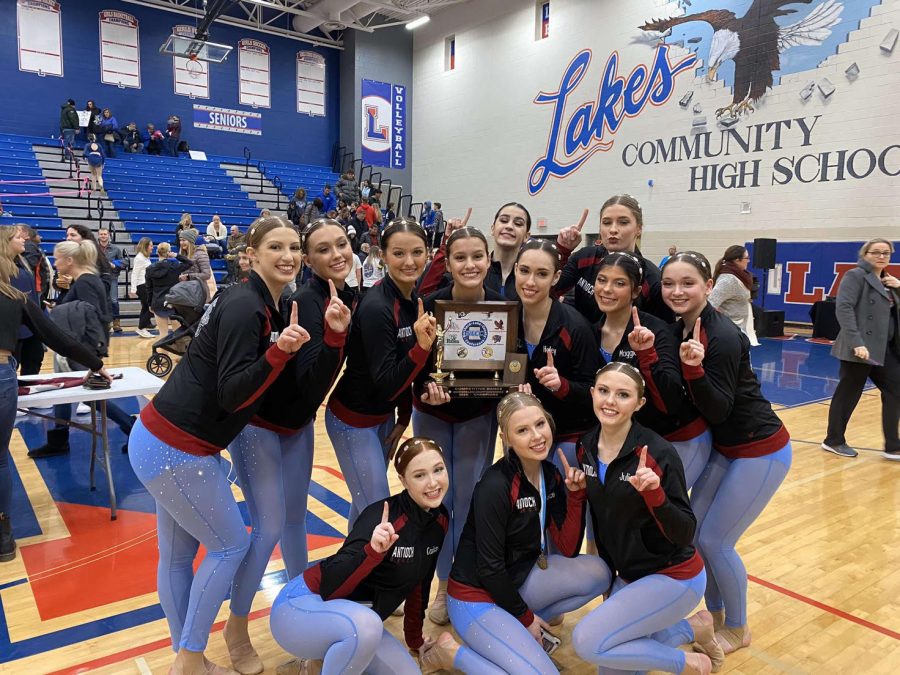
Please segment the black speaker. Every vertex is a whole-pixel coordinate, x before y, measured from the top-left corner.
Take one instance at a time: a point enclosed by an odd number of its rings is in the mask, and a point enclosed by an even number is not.
[[[784,311],[774,310],[763,310],[761,321],[755,322],[755,331],[759,337],[782,337],[784,334]]]
[[[777,239],[757,238],[753,242],[753,251],[752,266],[757,269],[774,269],[776,264],[776,251]]]

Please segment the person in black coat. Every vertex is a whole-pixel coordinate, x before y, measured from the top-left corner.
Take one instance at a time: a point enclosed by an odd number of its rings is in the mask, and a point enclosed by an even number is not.
[[[165,297],[174,285],[178,283],[180,275],[187,271],[193,264],[191,259],[173,252],[168,242],[161,242],[157,247],[158,261],[147,268],[145,275],[146,292],[150,300],[150,307],[156,319],[160,337],[165,337],[169,332],[169,327],[172,310],[165,305]]]
[[[880,389],[882,404],[882,423],[885,440],[884,458],[900,462],[900,438],[897,433],[900,422],[900,281],[887,271],[895,245],[885,238],[874,238],[865,243],[860,250],[858,266],[843,275],[838,292],[836,314],[841,328],[830,353],[840,360],[840,379],[830,404],[827,434],[821,446],[824,450],[846,457],[857,457],[858,451],[846,444],[845,431],[868,378]]]

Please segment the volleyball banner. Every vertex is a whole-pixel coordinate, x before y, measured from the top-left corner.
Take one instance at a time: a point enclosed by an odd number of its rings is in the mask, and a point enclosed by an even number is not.
[[[778,242],[776,249],[776,269],[769,271],[764,304],[762,295],[764,270],[750,269],[760,280],[760,294],[754,302],[768,310],[784,310],[786,321],[811,323],[810,311],[814,303],[830,297],[836,297],[841,280],[846,272],[856,267],[862,241],[846,242]],[[897,261],[888,268],[894,276],[900,275],[900,261]],[[745,244],[752,258],[752,241]],[[895,248],[900,248],[900,241],[896,241]]]
[[[364,164],[401,169],[405,168],[406,146],[406,86],[363,79],[361,85],[362,160]]]
[[[193,108],[194,118],[194,127],[205,129],[262,136],[262,113],[236,110],[198,104],[194,104]]]

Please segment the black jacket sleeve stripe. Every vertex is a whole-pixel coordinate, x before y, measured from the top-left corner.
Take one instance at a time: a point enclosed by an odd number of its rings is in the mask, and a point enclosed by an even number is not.
[[[668,466],[667,470],[660,466],[648,451],[647,458],[647,466],[660,477],[660,486],[653,490],[642,492],[641,496],[644,500],[662,534],[675,545],[688,546],[692,544],[696,526],[696,520],[689,503],[683,470],[675,470],[675,466]],[[641,452],[635,448],[635,452],[638,456]]]
[[[741,344],[736,334],[728,335],[722,332],[710,341],[707,330],[701,327],[700,341],[704,346],[706,353],[701,365],[694,367],[682,363],[682,371],[692,399],[705,418],[712,424],[719,424],[725,421],[731,413],[734,403],[741,357]]]
[[[375,390],[370,395],[384,399],[394,400],[409,388],[419,369],[424,365],[429,353],[416,343],[405,356],[399,358],[393,348],[397,341],[398,325],[395,316],[397,310],[396,306],[391,314],[381,311],[366,311],[374,305],[362,303],[359,310],[364,349]]]

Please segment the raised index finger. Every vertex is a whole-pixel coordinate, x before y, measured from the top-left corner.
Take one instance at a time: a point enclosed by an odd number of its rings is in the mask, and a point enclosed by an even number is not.
[[[551,368],[555,368],[554,361],[553,352],[548,351],[547,354],[547,358],[546,367]]]
[[[638,310],[636,306],[632,306],[632,315],[633,327],[636,328],[641,327]]]
[[[582,229],[587,219],[589,213],[589,209],[585,208],[580,219],[575,226],[579,233]]]
[[[693,330],[692,337],[696,340],[700,341],[700,333],[702,325],[700,316],[698,316],[695,322]]]
[[[389,523],[389,505],[387,501],[384,502],[383,513],[381,523],[383,525]]]
[[[570,466],[568,463],[562,448],[557,448],[557,454],[560,459],[564,469],[564,477],[567,477],[570,471]]]
[[[329,293],[331,298],[335,298],[337,297],[337,293],[336,288],[332,279],[328,280],[329,289]]]
[[[472,213],[472,209],[470,206],[467,210],[465,215],[461,222],[461,227],[466,227]]]
[[[290,315],[290,325],[296,325],[298,322],[298,310],[297,301],[292,302],[292,307]]]
[[[647,453],[648,449],[646,445],[641,448],[641,451],[639,459],[638,470],[646,468]]]
[[[420,297],[418,300],[418,318],[422,318],[424,314],[424,307],[422,298]]]

